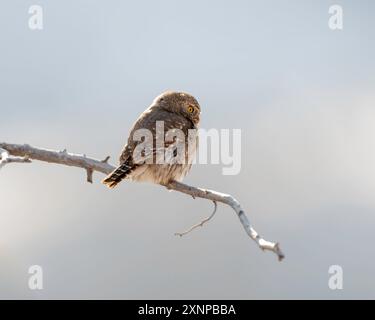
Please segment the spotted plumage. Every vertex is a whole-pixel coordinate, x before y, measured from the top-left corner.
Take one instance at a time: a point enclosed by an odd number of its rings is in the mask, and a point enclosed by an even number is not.
[[[166,92],[155,98],[150,106],[140,116],[134,124],[130,132],[128,140],[120,156],[120,165],[110,174],[102,182],[112,189],[124,179],[139,181],[145,181],[160,184],[166,184],[171,181],[175,180],[179,181],[183,179],[189,171],[198,145],[198,138],[197,131],[200,120],[200,106],[196,99],[189,94],[182,92]]]

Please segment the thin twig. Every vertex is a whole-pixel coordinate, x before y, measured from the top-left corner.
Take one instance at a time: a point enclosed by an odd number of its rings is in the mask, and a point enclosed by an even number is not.
[[[215,201],[213,201],[214,205],[214,210],[211,215],[207,217],[200,222],[190,227],[190,228],[183,232],[176,232],[175,235],[178,236],[182,237],[182,236],[187,234],[191,232],[193,230],[198,227],[202,227],[204,224],[205,223],[212,219],[212,218],[215,214],[217,209],[217,202]]]
[[[92,183],[93,183],[93,169],[89,168],[87,170],[86,168],[87,176],[87,182]]]
[[[108,162],[110,158],[110,156],[107,156],[106,158],[101,161],[104,163],[108,163]]]

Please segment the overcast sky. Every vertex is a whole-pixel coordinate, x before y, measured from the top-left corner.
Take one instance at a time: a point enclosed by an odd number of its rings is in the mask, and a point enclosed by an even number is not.
[[[197,1],[86,1],[82,0],[46,1],[4,0],[1,5],[0,96],[0,140],[80,153],[101,159],[109,155],[116,161],[132,123],[157,95],[168,89],[187,91],[196,96],[202,107],[202,128],[242,129],[242,168],[237,176],[223,176],[222,165],[196,165],[185,181],[191,184],[230,193],[240,201],[258,232],[267,239],[279,241],[287,257],[281,264],[272,253],[262,253],[246,235],[234,212],[221,204],[212,222],[182,238],[173,237],[174,232],[183,230],[211,213],[212,203],[165,190],[159,186],[122,182],[116,190],[109,190],[99,183],[103,176],[95,172],[93,185],[87,184],[84,170],[36,162],[29,165],[7,165],[0,173],[0,298],[239,298],[249,299],[272,298],[375,298],[375,258],[373,249],[375,217],[375,92],[375,26],[373,1]],[[329,7],[340,3],[344,13],[344,29],[333,31],[328,27]],[[42,265],[44,290],[31,291],[28,286],[28,268],[32,265]],[[34,4],[42,5],[44,12],[44,30],[29,30],[29,7]],[[329,290],[328,267],[340,264],[344,273],[344,290]]]

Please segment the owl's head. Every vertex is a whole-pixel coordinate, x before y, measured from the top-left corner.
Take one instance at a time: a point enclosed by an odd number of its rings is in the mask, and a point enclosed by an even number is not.
[[[167,91],[155,98],[153,105],[168,111],[179,114],[187,118],[192,121],[196,125],[198,125],[200,121],[200,115],[201,111],[200,106],[197,100],[191,95],[187,93],[183,92],[179,92]]]

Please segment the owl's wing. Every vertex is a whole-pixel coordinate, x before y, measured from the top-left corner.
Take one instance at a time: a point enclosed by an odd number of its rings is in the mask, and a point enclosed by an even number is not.
[[[175,163],[184,164],[188,162],[188,157],[189,139],[191,139],[191,130],[195,128],[192,122],[188,119],[182,116],[177,114],[171,113],[169,117],[164,120],[164,145],[160,148],[154,148],[154,154],[157,159],[159,158],[163,159],[165,163],[170,164]],[[156,137],[163,139],[163,137],[159,137],[156,133]]]
[[[133,125],[131,130],[130,131],[129,136],[127,142],[121,152],[119,159],[120,164],[125,163],[123,162],[131,160],[132,154],[137,145],[141,142],[137,141],[133,138],[136,131],[142,128],[147,128],[151,119],[150,118],[152,112],[151,108],[148,108],[142,113]]]
[[[188,147],[189,129],[194,129],[193,122],[178,114],[159,109],[154,110],[148,109],[141,115],[134,125],[130,133],[127,145],[124,148],[120,157],[120,164],[130,160],[134,163],[140,164],[145,163],[158,163],[168,161],[168,158],[174,157],[177,149],[183,145],[186,149]]]
[[[154,111],[152,108],[145,111],[139,118],[134,125],[130,133],[127,144],[124,148],[120,156],[120,166],[104,179],[102,182],[112,189],[123,179],[127,177],[134,169],[143,164],[154,163],[154,164],[165,163],[187,163],[189,151],[187,151],[191,137],[189,130],[195,128],[192,122],[180,115],[158,109]],[[145,139],[140,139],[143,135]]]

